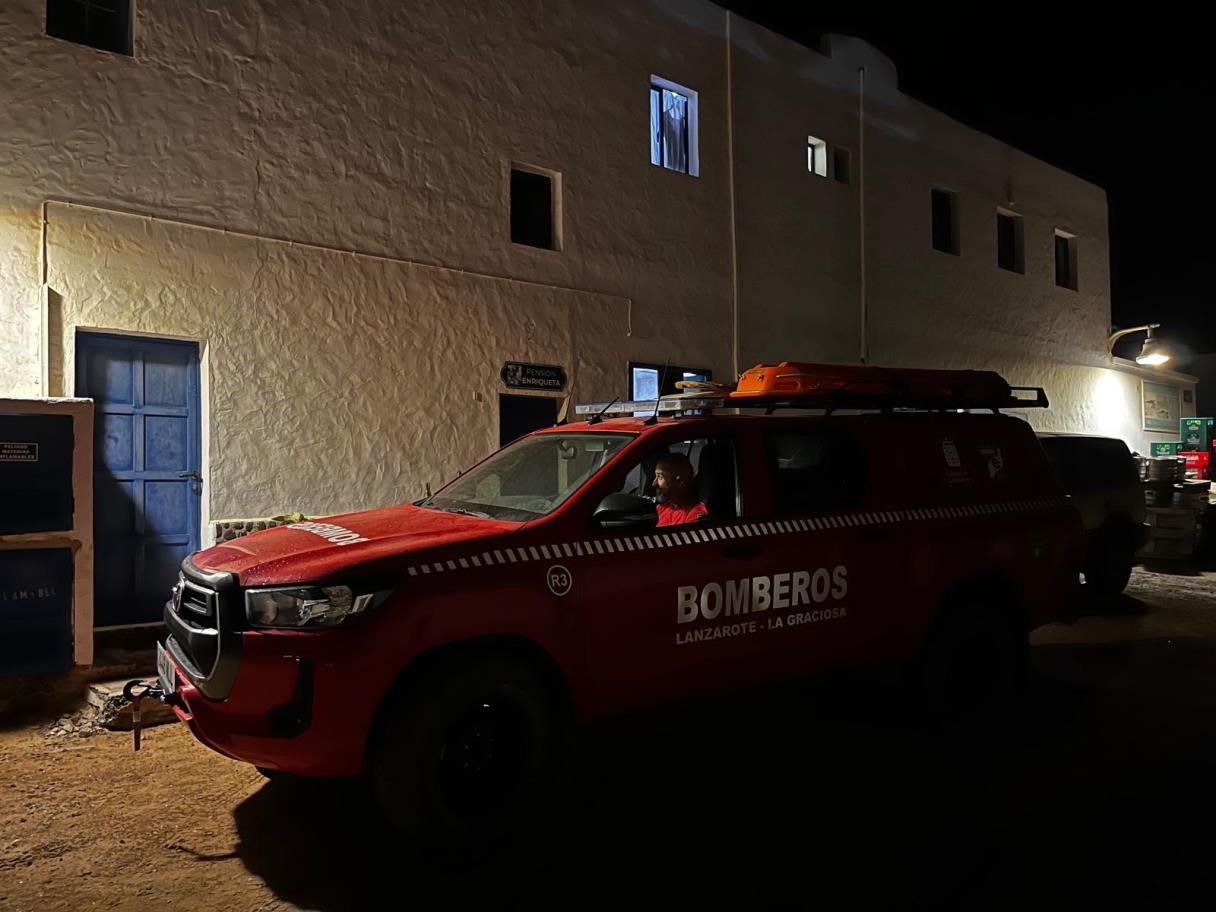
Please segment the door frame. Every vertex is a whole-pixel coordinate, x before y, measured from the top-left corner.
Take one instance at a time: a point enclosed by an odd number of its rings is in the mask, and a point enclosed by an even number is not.
[[[78,385],[82,336],[121,341],[141,341],[194,344],[196,352],[194,391],[197,408],[197,428],[190,454],[197,461],[202,482],[202,491],[197,500],[195,537],[200,550],[214,544],[210,528],[210,483],[209,362],[209,346],[205,340],[192,336],[134,331],[116,328],[78,324],[73,326],[70,336],[70,350],[66,352],[64,378],[70,385],[70,396],[81,397],[82,391]],[[112,631],[160,626],[164,621],[149,621],[139,623],[98,626],[94,624],[93,631]]]

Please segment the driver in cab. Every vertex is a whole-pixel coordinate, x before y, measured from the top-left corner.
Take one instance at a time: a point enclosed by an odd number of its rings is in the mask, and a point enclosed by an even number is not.
[[[698,499],[694,482],[694,474],[691,462],[687,456],[681,453],[672,453],[662,457],[656,465],[653,483],[656,494],[656,507],[658,514],[658,527],[672,526],[695,522],[708,517],[709,512],[704,502]]]

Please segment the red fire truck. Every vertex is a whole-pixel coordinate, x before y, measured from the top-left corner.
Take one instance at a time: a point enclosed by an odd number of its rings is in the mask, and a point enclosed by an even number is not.
[[[282,526],[213,547],[187,558],[164,615],[170,631],[159,660],[166,698],[202,743],[266,772],[318,777],[365,776],[388,818],[410,833],[459,839],[494,831],[519,815],[544,780],[567,725],[626,710],[885,660],[909,662],[932,705],[955,707],[1013,691],[1024,670],[1029,629],[1068,614],[1081,560],[1080,524],[1028,424],[998,410],[1047,405],[1042,390],[1015,389],[989,372],[888,370],[785,363],[745,372],[736,388],[709,389],[656,402],[578,407],[584,420],[539,431],[514,441],[420,502]],[[658,526],[653,484],[657,462],[670,453],[688,458],[705,516],[684,525]]]

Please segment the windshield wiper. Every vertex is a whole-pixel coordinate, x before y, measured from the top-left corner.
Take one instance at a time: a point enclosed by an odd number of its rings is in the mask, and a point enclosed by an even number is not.
[[[471,516],[479,518],[490,519],[494,518],[490,514],[478,511],[455,507],[442,507],[431,505],[443,511]]]

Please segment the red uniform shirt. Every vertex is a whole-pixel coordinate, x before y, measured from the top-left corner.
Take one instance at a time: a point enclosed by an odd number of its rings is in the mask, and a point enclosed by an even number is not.
[[[665,503],[655,505],[659,516],[657,527],[671,526],[695,522],[708,514],[708,510],[704,503],[698,503],[690,507],[679,507]]]

